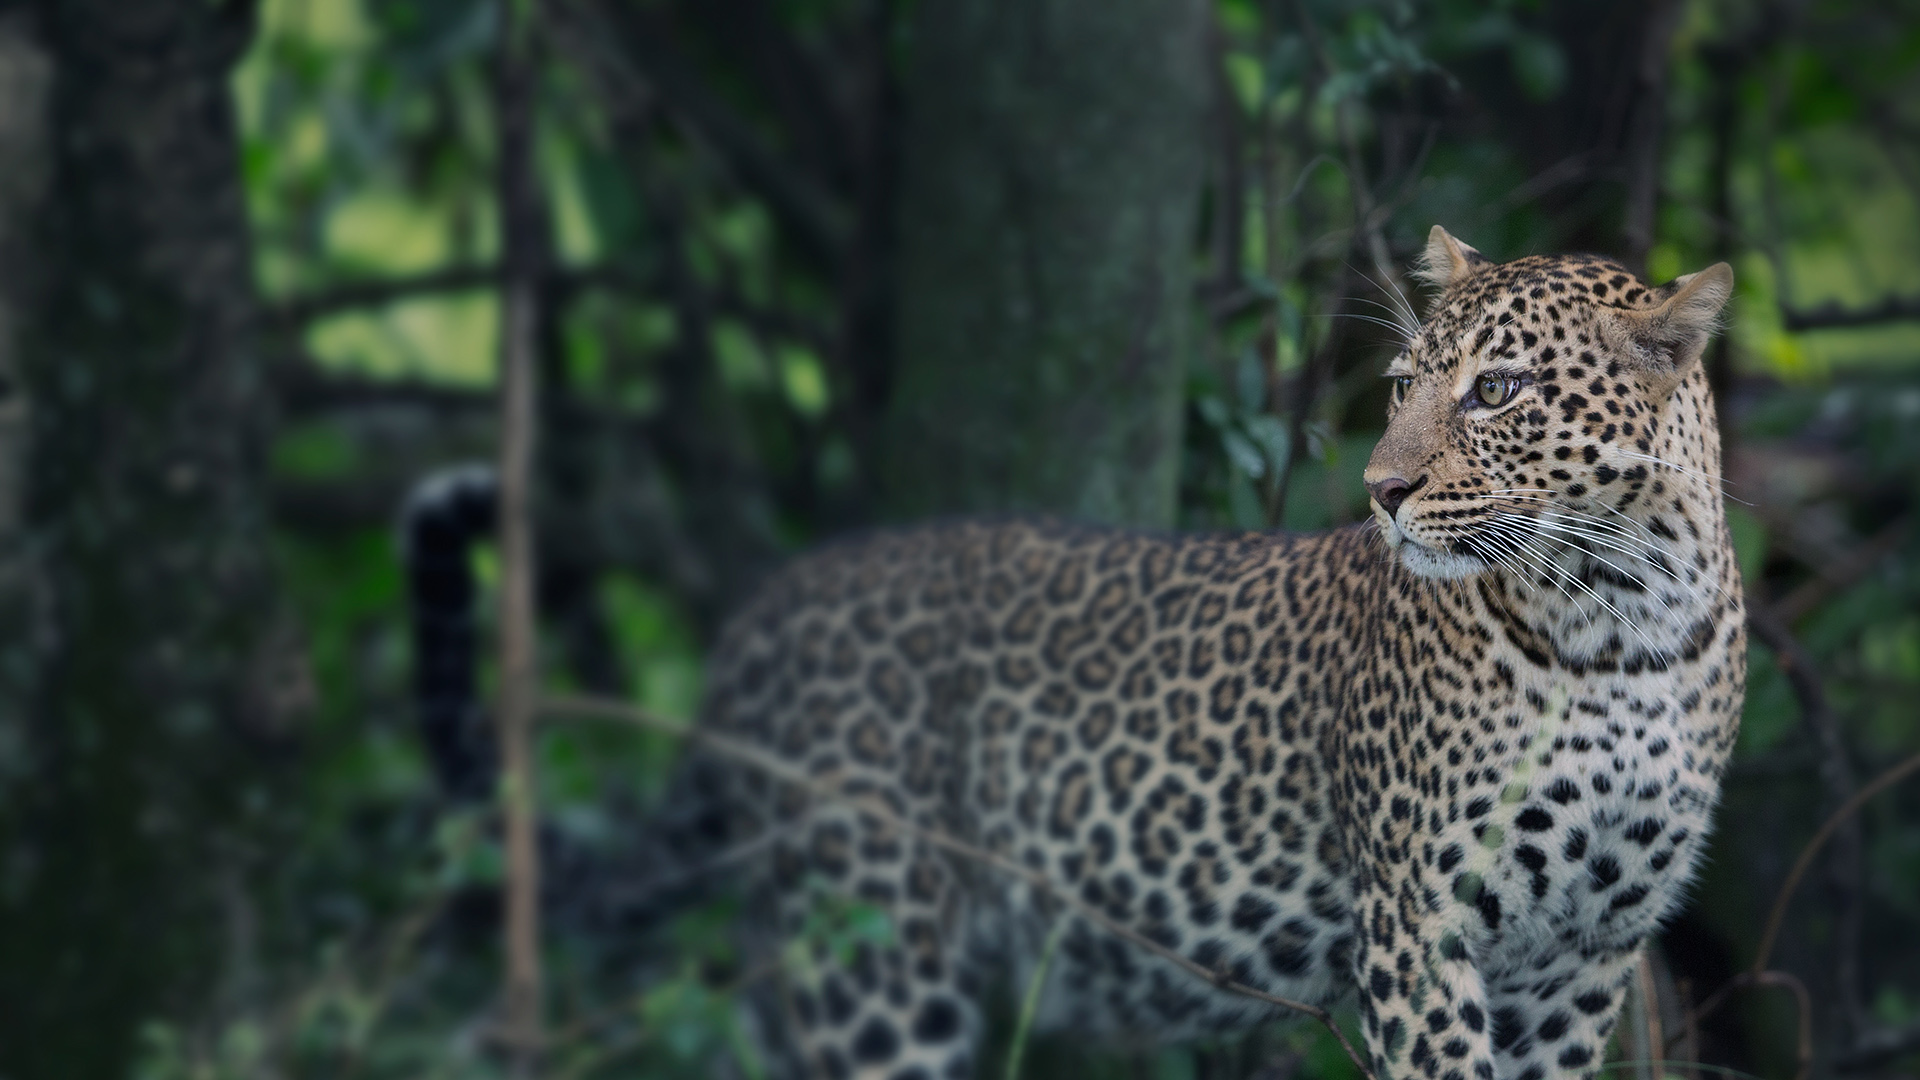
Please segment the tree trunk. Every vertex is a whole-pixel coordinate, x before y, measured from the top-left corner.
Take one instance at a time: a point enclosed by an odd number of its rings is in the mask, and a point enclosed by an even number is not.
[[[19,678],[10,727],[21,739],[3,752],[26,766],[0,796],[0,1003],[0,1075],[124,1076],[138,1024],[190,1008],[231,959],[221,927],[259,822],[274,804],[259,748],[279,742],[300,696],[299,664],[268,567],[259,464],[270,411],[254,333],[255,302],[227,72],[249,35],[248,4],[182,0],[47,0],[33,11],[53,73],[47,141],[52,181],[32,239],[33,308],[18,358],[31,407],[17,552],[30,552],[38,602],[32,623],[4,629],[8,666]]]
[[[901,517],[949,511],[1044,510],[1101,522],[1169,525],[1175,508],[1192,257],[1208,114],[1207,7],[1196,0],[953,0],[917,5],[907,74],[896,356],[885,469],[891,512]]]

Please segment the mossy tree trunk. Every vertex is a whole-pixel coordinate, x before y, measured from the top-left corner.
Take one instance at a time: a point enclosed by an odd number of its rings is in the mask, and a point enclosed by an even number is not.
[[[227,74],[248,38],[250,4],[184,0],[49,0],[17,13],[51,65],[45,137],[49,184],[26,247],[30,306],[17,357],[28,413],[18,521],[3,554],[13,623],[4,629],[7,770],[0,805],[0,1076],[123,1077],[140,1023],[196,1009],[210,985],[232,970],[234,926],[246,926],[244,868],[265,858],[246,843],[272,806],[267,760],[299,698],[298,663],[274,591],[267,554],[260,465],[270,409],[256,336],[250,255]]]
[[[898,517],[955,511],[1048,511],[1092,521],[1166,526],[1175,509],[1193,238],[1202,178],[1207,103],[1206,6],[1196,0],[951,0],[917,5],[907,68],[895,363],[884,470],[890,511]]]

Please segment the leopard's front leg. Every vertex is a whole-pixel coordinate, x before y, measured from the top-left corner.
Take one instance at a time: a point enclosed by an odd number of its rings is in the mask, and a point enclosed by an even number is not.
[[[1542,1080],[1547,1077],[1593,1078],[1603,1065],[1609,1036],[1616,1027],[1625,991],[1637,968],[1643,947],[1637,942],[1628,947],[1609,950],[1558,949],[1507,965],[1507,971],[1489,974],[1490,1028],[1501,1077],[1513,1080]]]
[[[1355,913],[1358,946],[1354,953],[1354,972],[1374,1080],[1495,1080],[1494,1053],[1489,1026],[1488,992],[1481,972],[1473,961],[1466,932],[1478,912],[1451,896],[1438,896],[1409,878],[1395,882],[1376,873],[1360,891]]]

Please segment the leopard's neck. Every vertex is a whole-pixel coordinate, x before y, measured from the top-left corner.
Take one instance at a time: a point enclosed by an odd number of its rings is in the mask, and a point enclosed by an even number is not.
[[[1476,608],[1518,649],[1548,654],[1556,666],[1577,670],[1663,670],[1701,655],[1729,621],[1745,617],[1741,582],[1722,499],[1720,438],[1703,378],[1685,384],[1667,406],[1660,438],[1608,448],[1603,458],[1619,471],[1617,483],[1605,492],[1566,494],[1533,512],[1533,529],[1526,542],[1502,554],[1487,574],[1457,584],[1471,591]]]

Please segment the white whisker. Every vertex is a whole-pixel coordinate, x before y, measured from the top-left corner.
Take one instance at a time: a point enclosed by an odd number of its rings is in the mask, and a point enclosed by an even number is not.
[[[1403,339],[1403,343],[1409,342],[1406,329],[1394,322],[1361,313],[1347,312],[1334,312],[1328,317],[1354,319],[1373,323],[1392,330]]]
[[[1397,308],[1363,297],[1353,296],[1346,299],[1373,306],[1389,313],[1392,323],[1411,339],[1418,336],[1421,329],[1416,321],[1407,321],[1406,314]]]
[[[1585,515],[1597,524],[1605,524],[1601,520],[1558,501],[1544,498],[1549,495],[1564,499],[1564,494],[1556,490],[1541,488],[1499,489],[1493,494],[1502,494],[1518,498],[1523,493],[1534,501],[1544,502],[1566,512]],[[1600,508],[1624,521],[1646,536],[1649,543],[1655,543],[1658,538],[1645,523],[1602,501],[1598,504]]]
[[[1375,279],[1372,275],[1349,264],[1349,269],[1359,274],[1397,305],[1397,313],[1405,318],[1409,324],[1416,328],[1415,337],[1422,322],[1413,309],[1409,300],[1393,280],[1390,274],[1383,272],[1384,281]]]
[[[1588,557],[1597,560],[1638,585],[1643,591],[1659,600],[1670,614],[1672,610],[1671,603],[1664,597],[1658,596],[1651,591],[1646,583],[1607,558],[1589,549],[1555,537],[1547,537],[1567,546],[1576,548]],[[1516,515],[1507,515],[1517,522],[1525,523],[1530,520]],[[1538,522],[1534,523],[1550,529],[1560,527]],[[1612,545],[1604,545],[1616,551],[1625,551]],[[1676,575],[1675,580],[1679,581]]]
[[[1663,543],[1640,522],[1610,507],[1622,520],[1639,527],[1643,535],[1628,533],[1624,528],[1581,511],[1574,510],[1544,499],[1517,499],[1532,504],[1541,504],[1557,507],[1553,511],[1535,510],[1530,514],[1516,516],[1540,529],[1576,537],[1647,564],[1683,587],[1691,587],[1704,582],[1717,598],[1727,599],[1726,589],[1718,580],[1690,568],[1686,577],[1669,565],[1675,553],[1666,550]],[[1511,495],[1484,495],[1475,497],[1488,499],[1517,498]]]
[[[1515,546],[1509,551],[1516,559],[1534,568],[1541,578],[1553,586],[1578,610],[1578,602],[1559,582],[1558,567],[1553,564],[1548,556],[1534,547],[1526,535],[1500,522],[1488,522],[1488,528]],[[1592,615],[1583,611],[1588,627],[1592,626]]]
[[[1657,456],[1618,448],[1617,453],[1624,457],[1647,461],[1696,478],[1710,485],[1722,495],[1744,505],[1751,506],[1756,505],[1733,494],[1727,490],[1731,483],[1723,477],[1703,472]]]
[[[1550,515],[1564,520],[1580,522],[1619,536],[1622,540],[1645,544],[1650,548],[1655,547],[1653,534],[1643,526],[1641,530],[1645,538],[1622,527],[1581,511],[1575,510],[1553,500],[1528,498],[1514,495],[1478,495],[1473,498],[1492,500],[1509,499],[1555,509],[1536,511],[1543,515]],[[1640,524],[1629,518],[1625,518],[1629,523]]]
[[[1657,654],[1661,651],[1648,634],[1597,591],[1575,575],[1567,573],[1562,569],[1561,576],[1569,583],[1586,593],[1609,612],[1621,623],[1641,638],[1652,652]],[[1525,523],[1526,519],[1513,515],[1514,520]],[[1500,524],[1510,529],[1515,527],[1504,522]],[[1587,552],[1590,557],[1599,558]]]

